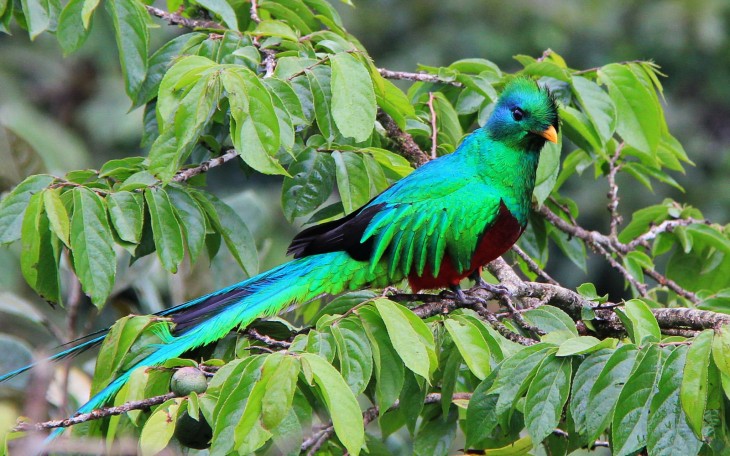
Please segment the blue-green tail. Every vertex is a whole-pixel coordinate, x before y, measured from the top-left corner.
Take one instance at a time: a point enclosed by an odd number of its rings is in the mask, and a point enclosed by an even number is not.
[[[81,407],[77,413],[87,413],[103,405],[128,381],[133,371],[139,368],[158,365],[197,347],[217,341],[236,328],[245,327],[257,318],[276,314],[290,305],[309,301],[323,294],[338,294],[348,289],[360,288],[368,283],[379,283],[386,279],[381,270],[369,271],[366,263],[354,260],[344,252],[332,252],[294,260],[237,284],[163,311],[156,315],[170,317],[173,323],[172,333],[150,354],[122,373]],[[72,355],[102,342],[107,335],[104,333],[53,356],[49,360],[56,360]],[[32,365],[15,370],[0,377],[0,382],[31,369]],[[60,429],[50,435],[51,440],[64,430]]]

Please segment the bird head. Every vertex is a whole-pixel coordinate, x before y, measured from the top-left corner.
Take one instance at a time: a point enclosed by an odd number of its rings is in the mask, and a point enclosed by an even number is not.
[[[518,77],[509,82],[505,87],[487,123],[486,128],[492,138],[527,151],[539,152],[547,141],[557,143],[559,125],[556,101],[547,89],[539,87],[536,82],[528,78]]]

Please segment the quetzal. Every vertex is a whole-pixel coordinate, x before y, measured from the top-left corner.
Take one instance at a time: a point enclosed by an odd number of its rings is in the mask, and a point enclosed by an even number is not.
[[[257,318],[273,315],[293,304],[306,302],[324,294],[334,295],[367,286],[384,287],[407,279],[414,291],[449,287],[456,291],[461,280],[471,276],[476,278],[481,267],[507,251],[521,235],[527,223],[540,152],[546,141],[557,142],[558,118],[556,103],[548,91],[527,78],[516,78],[506,85],[486,125],[467,136],[454,153],[430,161],[390,187],[361,208],[343,218],[306,229],[295,237],[288,250],[293,260],[249,279],[159,313],[171,319],[171,331],[153,351],[114,380],[78,410],[84,414],[102,405],[126,383],[135,369],[160,364],[189,350],[216,341],[237,328],[244,328]],[[58,359],[100,343],[107,334],[102,332],[83,343],[52,357]],[[0,377],[1,381],[28,370],[28,366]]]

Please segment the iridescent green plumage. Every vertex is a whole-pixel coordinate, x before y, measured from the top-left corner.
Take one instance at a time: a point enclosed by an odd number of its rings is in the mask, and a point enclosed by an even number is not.
[[[102,405],[127,382],[132,372],[139,367],[157,365],[196,347],[216,341],[237,327],[245,327],[257,318],[275,314],[292,304],[305,302],[324,294],[335,294],[368,286],[383,287],[408,278],[414,288],[451,286],[501,254],[518,238],[526,224],[540,151],[546,140],[557,141],[557,111],[553,99],[532,81],[518,78],[506,86],[487,124],[466,137],[454,153],[429,162],[389,188],[356,212],[340,220],[307,229],[295,238],[289,251],[295,255],[295,260],[235,285],[159,313],[172,319],[172,331],[154,351],[120,375],[79,410],[82,414]],[[1,377],[0,382],[28,369],[23,368]],[[103,340],[102,335],[82,345],[86,348]],[[56,356],[62,357],[77,352],[76,346]]]

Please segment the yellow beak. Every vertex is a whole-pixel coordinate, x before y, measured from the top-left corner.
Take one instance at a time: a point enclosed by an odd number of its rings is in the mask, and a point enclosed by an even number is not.
[[[552,125],[547,128],[545,131],[533,132],[549,141],[557,144],[558,142],[558,135],[556,130]]]

